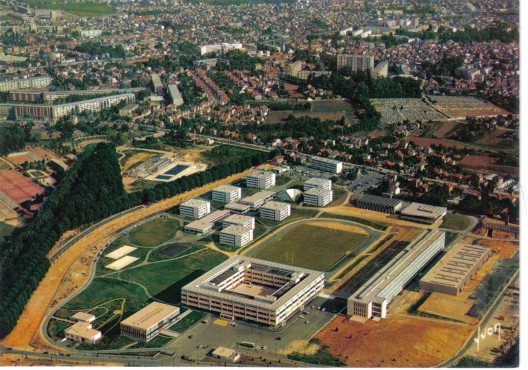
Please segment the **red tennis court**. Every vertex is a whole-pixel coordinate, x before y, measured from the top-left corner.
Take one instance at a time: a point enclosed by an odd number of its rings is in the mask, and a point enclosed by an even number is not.
[[[36,195],[44,193],[44,189],[31,181],[30,179],[13,170],[5,171],[0,172],[0,192],[17,204],[19,204],[27,200],[33,199]]]

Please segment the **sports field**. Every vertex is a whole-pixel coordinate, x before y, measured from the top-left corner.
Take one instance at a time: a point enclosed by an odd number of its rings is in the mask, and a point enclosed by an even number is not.
[[[146,247],[154,247],[168,241],[173,238],[180,227],[180,221],[173,218],[161,217],[143,224],[132,230],[129,235],[130,241],[134,244]]]
[[[18,172],[13,170],[0,172],[0,189],[2,193],[15,203],[19,204],[27,200],[33,199],[38,194],[44,194],[44,189],[30,181],[30,180]]]
[[[467,229],[470,225],[470,221],[466,216],[455,214],[448,214],[440,227],[442,228],[446,228],[448,229],[461,231]]]
[[[352,253],[362,243],[368,239],[368,234],[359,228],[342,225],[338,223],[327,223],[323,224],[314,222],[309,224],[301,224],[292,228],[282,235],[273,240],[263,248],[259,249],[252,257],[320,271],[325,271],[334,265],[342,258]]]

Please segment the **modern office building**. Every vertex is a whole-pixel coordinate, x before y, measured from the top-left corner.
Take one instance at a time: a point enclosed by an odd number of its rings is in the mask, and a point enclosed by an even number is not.
[[[153,302],[126,319],[121,321],[120,326],[122,335],[135,339],[148,342],[149,341],[158,335],[161,329],[165,329],[172,325],[177,320],[181,308],[157,302]]]
[[[80,321],[76,322],[76,323],[64,330],[64,332],[66,339],[81,343],[96,344],[102,337],[102,333],[99,331],[92,328],[92,324]]]
[[[184,103],[182,96],[176,84],[168,84],[168,89],[171,100],[171,103],[176,107],[183,105]]]
[[[223,227],[227,227],[232,225],[236,226],[245,227],[253,229],[255,228],[255,218],[250,216],[246,216],[237,214],[233,214],[223,220]]]
[[[249,227],[230,225],[223,229],[220,233],[220,243],[222,244],[234,246],[238,247],[242,247],[246,245],[252,241],[254,236],[253,233],[253,229]]]
[[[359,320],[363,320],[374,318],[386,318],[389,304],[418,273],[424,267],[445,247],[445,233],[441,231],[436,231],[425,231],[376,273],[360,288],[348,299],[347,306],[347,313],[355,319]]]
[[[212,190],[212,201],[219,201],[224,203],[228,203],[236,201],[240,199],[242,192],[240,187],[233,186],[229,185],[222,185]]]
[[[313,168],[321,171],[335,173],[341,173],[343,169],[343,162],[322,157],[312,157],[310,165]]]
[[[263,189],[267,189],[275,185],[276,177],[276,173],[269,171],[255,171],[246,177],[246,186],[249,188]]]
[[[408,220],[421,223],[432,224],[440,220],[446,216],[447,212],[447,208],[434,206],[413,202],[408,207],[404,208],[401,212],[401,219]]]
[[[203,217],[211,212],[210,202],[202,199],[195,198],[182,203],[180,206],[180,215],[186,217],[190,217],[194,218],[199,219]]]
[[[217,210],[202,218],[194,221],[184,226],[184,231],[199,234],[204,234],[210,231],[215,227],[216,223],[220,222],[230,215],[230,210]]]
[[[357,200],[357,207],[359,208],[371,210],[384,213],[393,214],[401,210],[403,206],[403,201],[399,199],[395,199],[382,197],[373,195],[365,195]]]
[[[243,256],[236,256],[226,261],[188,284],[182,288],[182,304],[199,309],[218,313],[221,317],[229,320],[240,319],[276,327],[284,325],[289,318],[301,310],[323,289],[324,279],[324,273],[256,259]]]
[[[447,253],[420,281],[420,289],[457,296],[465,285],[478,270],[489,258],[491,254],[491,249],[487,247],[476,245],[469,245],[458,243],[450,249]]]
[[[331,190],[332,188],[332,181],[328,179],[320,178],[311,178],[303,183],[303,190],[306,191],[315,188]]]
[[[328,205],[333,199],[333,191],[331,190],[319,188],[313,188],[304,192],[304,204],[314,206],[318,206],[322,207]]]
[[[267,202],[271,200],[275,196],[275,192],[264,190],[259,192],[258,192],[250,196],[240,199],[238,203],[240,203],[249,206],[251,210],[258,210],[263,205]]]
[[[291,215],[291,208],[290,204],[273,201],[269,201],[260,208],[260,215],[262,218],[269,219],[277,221],[281,221]]]
[[[368,71],[372,72],[374,69],[374,55],[359,55],[341,54],[337,54],[337,68],[338,70],[344,67],[350,67],[352,71]]]

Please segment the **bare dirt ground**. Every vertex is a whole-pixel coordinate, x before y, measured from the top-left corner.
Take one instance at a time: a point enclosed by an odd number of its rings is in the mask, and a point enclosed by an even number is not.
[[[442,108],[441,111],[449,116],[454,117],[467,117],[465,116],[475,117],[491,115],[506,115],[510,113],[498,107],[491,107],[487,109],[485,108],[480,109],[472,108],[455,109],[453,108]]]
[[[453,129],[457,124],[456,122],[443,122],[440,127],[433,133],[438,137],[443,137]]]
[[[417,317],[407,317],[396,315],[392,315],[378,322],[369,320],[363,324],[350,321],[343,317],[337,317],[322,330],[316,337],[321,340],[321,345],[328,345],[330,352],[352,367],[431,367],[453,356],[465,342],[472,329],[461,325],[453,324]]]
[[[124,364],[115,363],[93,362],[90,363],[82,362],[69,361],[63,358],[53,357],[53,360],[49,359],[38,359],[26,358],[21,355],[5,354],[0,357],[0,366],[20,366],[24,367],[37,366],[57,366],[66,367],[91,366],[89,367],[98,366],[110,366],[115,367],[120,366],[124,366]]]
[[[277,353],[286,355],[295,352],[311,355],[315,354],[320,347],[316,344],[315,343],[311,344],[307,343],[309,342],[305,340],[296,340],[292,342],[291,342],[289,346],[286,348],[282,350],[277,352]]]
[[[44,349],[51,348],[49,344],[42,339],[40,331],[40,326],[47,313],[81,288],[88,280],[90,268],[94,257],[118,231],[135,223],[142,219],[171,208],[185,200],[193,198],[222,184],[227,184],[246,176],[254,170],[250,169],[246,171],[215,182],[208,185],[153,204],[123,216],[100,227],[81,239],[63,254],[52,266],[31,297],[18,321],[17,325],[9,335],[0,342],[2,345],[29,350],[33,348]]]
[[[459,149],[463,149],[467,146],[465,144],[445,139],[440,139],[428,138],[416,136],[410,136],[405,140],[408,142],[413,142],[417,145],[422,146],[439,145],[443,145],[447,147],[455,147]]]

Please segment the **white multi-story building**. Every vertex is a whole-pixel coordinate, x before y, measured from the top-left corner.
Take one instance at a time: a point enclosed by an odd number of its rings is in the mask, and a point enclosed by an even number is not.
[[[181,290],[181,302],[186,306],[217,313],[222,317],[230,320],[239,319],[255,322],[274,327],[283,326],[289,318],[298,313],[323,289],[324,279],[324,273],[242,256],[236,256],[224,262],[185,286]]]
[[[31,88],[39,88],[46,87],[52,84],[53,81],[51,77],[47,77],[37,77],[11,80],[7,81],[0,81],[0,92],[4,92],[12,90]]]
[[[223,220],[223,227],[227,227],[231,225],[232,225],[254,229],[255,227],[255,218],[250,216],[246,216],[238,214],[233,214]]]
[[[242,247],[250,243],[253,239],[253,229],[248,227],[238,226],[234,225],[230,225],[223,229],[220,233],[220,243],[222,244],[234,246],[238,247]]]
[[[337,54],[337,68],[340,69],[344,67],[350,67],[352,71],[373,71],[374,67],[374,55],[357,55],[341,54]],[[355,32],[359,32],[359,35],[362,35],[366,32],[361,29]]]
[[[186,217],[190,217],[199,219],[203,217],[211,212],[210,202],[205,200],[199,199],[192,199],[185,202],[180,205],[180,215]]]
[[[270,201],[262,206],[260,209],[260,216],[263,218],[269,219],[277,221],[281,221],[291,215],[291,208],[290,204],[273,201]]]
[[[228,203],[236,201],[240,199],[242,192],[240,187],[233,186],[229,185],[222,185],[212,190],[212,201],[219,201],[224,203]]]
[[[317,206],[325,206],[330,203],[333,199],[333,191],[331,190],[319,188],[313,188],[304,192],[304,202],[306,205]]]
[[[303,187],[304,191],[306,191],[315,188],[331,190],[332,188],[332,181],[328,179],[320,178],[310,178],[309,180],[305,181]]]
[[[153,302],[126,319],[120,322],[121,333],[122,335],[147,342],[149,341],[158,335],[161,329],[165,329],[172,325],[177,319],[180,313],[180,308],[173,306],[157,302]]]
[[[171,103],[176,107],[183,105],[184,103],[182,96],[176,84],[168,84],[168,89],[171,99]]]
[[[246,177],[246,186],[249,188],[263,189],[267,189],[275,185],[276,177],[276,173],[269,171],[256,171]]]
[[[445,246],[445,232],[432,230],[433,231],[425,231],[403,250],[399,253],[388,263],[376,273],[360,288],[348,299],[347,306],[347,314],[358,319],[365,320],[372,318],[386,318],[389,304],[395,296],[399,294],[412,278],[436,256]]]
[[[201,55],[204,55],[213,52],[221,52],[225,53],[231,50],[240,49],[244,46],[240,43],[222,43],[220,44],[213,44],[200,46],[200,51]]]
[[[312,157],[310,165],[313,168],[322,171],[334,173],[341,173],[343,169],[343,162],[322,157]]]

